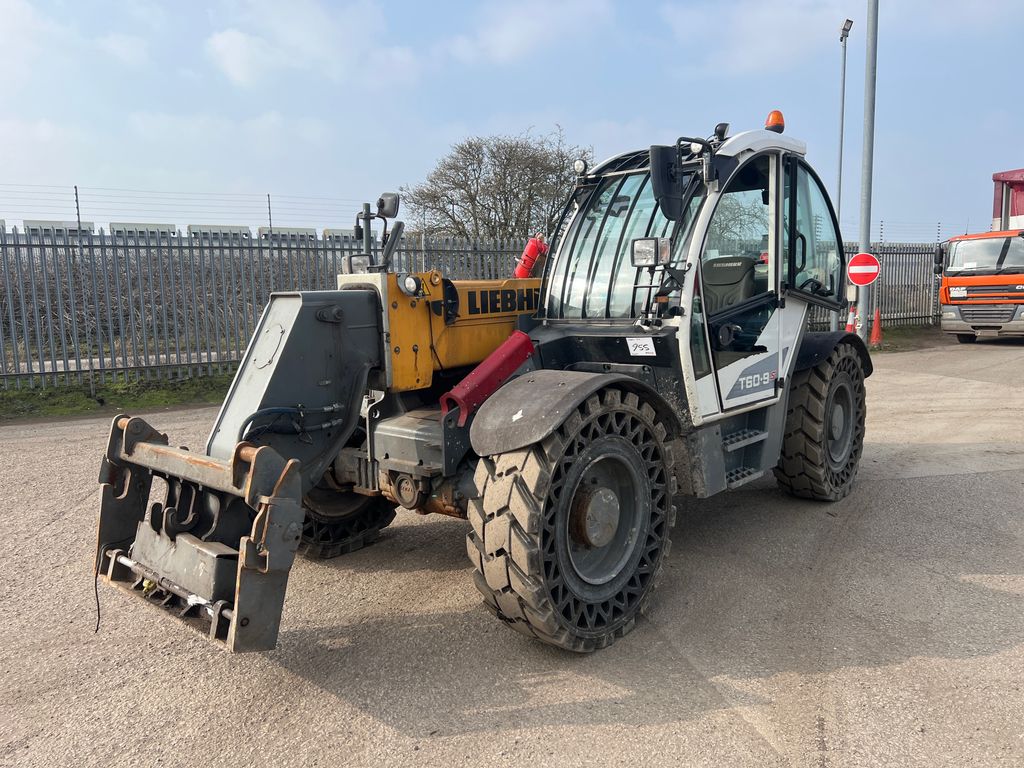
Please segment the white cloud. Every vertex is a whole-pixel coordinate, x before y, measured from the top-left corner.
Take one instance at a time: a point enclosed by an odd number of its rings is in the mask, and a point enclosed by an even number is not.
[[[688,70],[702,74],[712,72],[736,75],[783,71],[804,60],[812,58],[824,47],[838,42],[839,28],[844,18],[843,3],[833,0],[792,0],[780,3],[766,3],[761,0],[740,0],[731,4],[710,3],[664,4],[659,14],[681,46],[679,53]]]
[[[662,3],[658,14],[680,44],[679,58],[684,62],[682,69],[690,74],[759,75],[787,71],[818,58],[824,49],[838,45],[839,28],[845,18],[854,18],[854,27],[850,39],[852,46],[863,47],[866,22],[865,3],[848,0],[789,0],[782,2],[763,0],[735,0],[727,4],[707,0]],[[1020,0],[994,0],[966,5],[960,0],[901,0],[880,5],[879,32],[880,50],[897,39],[916,40],[928,35],[958,36],[982,33],[1015,18],[1020,12]]]
[[[233,25],[211,35],[206,42],[206,52],[222,72],[237,85],[251,87],[275,74],[298,71],[333,80],[355,83],[372,78],[383,70],[392,73],[393,79],[406,80],[414,78],[416,71],[416,57],[408,47],[382,45],[380,41],[388,39],[386,19],[376,4],[362,0],[345,5],[325,4],[316,0],[295,0],[285,3],[268,0],[245,0],[232,15]]]
[[[97,47],[127,65],[138,66],[146,62],[148,58],[148,46],[146,40],[138,36],[115,33],[111,33],[96,40]]]
[[[204,153],[228,166],[232,162],[250,162],[255,158],[270,153],[287,155],[292,147],[326,144],[333,134],[328,125],[320,119],[285,116],[274,109],[249,118],[236,119],[208,114],[178,114],[147,112],[136,112],[129,115],[127,124],[133,139],[146,143],[157,154],[164,156],[193,152],[201,146]]]
[[[614,15],[610,0],[525,0],[515,3],[491,1],[479,11],[477,21],[471,32],[455,36],[441,44],[440,50],[458,60],[468,63],[484,60],[500,63],[507,63],[523,59],[552,44],[571,41],[583,45],[590,34],[609,23]]]
[[[275,66],[277,56],[266,41],[258,37],[233,28],[212,34],[205,43],[206,52],[226,76],[235,84],[246,87],[255,85],[264,73]]]
[[[123,10],[136,21],[154,30],[159,30],[167,26],[167,14],[164,8],[152,0],[133,0],[123,6]]]
[[[60,50],[60,44],[66,37],[65,30],[37,12],[35,8],[24,0],[0,0],[0,27],[3,31],[3,41],[0,45],[0,70],[3,74],[4,88],[8,93],[25,85],[32,76],[35,64],[41,59],[46,59],[40,54],[51,49]]]
[[[0,165],[4,170],[5,178],[21,182],[28,180],[34,183],[65,183],[74,177],[80,150],[85,146],[81,136],[71,128],[46,118],[30,119],[0,118]]]

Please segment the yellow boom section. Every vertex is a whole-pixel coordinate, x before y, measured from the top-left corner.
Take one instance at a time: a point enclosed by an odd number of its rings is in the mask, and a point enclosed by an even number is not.
[[[409,296],[398,287],[399,274],[387,273],[385,310],[388,315],[388,347],[391,359],[390,390],[407,391],[425,388],[431,384],[434,371],[476,364],[486,357],[511,334],[516,325],[516,318],[522,314],[533,314],[538,310],[540,279],[475,280],[449,281],[458,297],[457,306],[451,300],[446,310],[445,281],[439,271],[415,274],[420,279],[422,296]],[[448,299],[453,297],[449,286]]]

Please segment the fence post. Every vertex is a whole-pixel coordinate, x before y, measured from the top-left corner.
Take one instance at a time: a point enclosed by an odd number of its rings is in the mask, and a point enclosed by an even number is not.
[[[21,384],[20,356],[18,349],[17,327],[14,310],[14,298],[11,283],[11,274],[9,262],[6,227],[2,226],[0,230],[0,256],[3,272],[5,296],[7,304],[15,388],[20,390]],[[9,379],[4,377],[4,387],[9,389]],[[4,363],[6,371],[6,355],[4,355]]]
[[[128,341],[130,337],[132,344],[132,354],[135,354],[135,322],[132,315],[131,286],[131,276],[127,249],[124,250],[125,276],[125,284],[128,295],[124,295],[121,290],[121,261],[118,257],[118,240],[113,228],[106,241],[100,241],[101,244],[108,242],[111,248],[111,260],[114,266],[114,294],[118,300],[118,334],[121,341],[121,361],[124,368],[124,378],[126,385],[128,381]],[[125,298],[128,302],[128,327],[131,337],[125,332]]]
[[[38,340],[39,329],[37,317],[35,326],[30,324],[26,297],[24,273],[27,269],[32,280],[31,252],[27,251],[23,260],[20,246],[22,241],[15,227],[12,231],[15,247],[15,260],[18,279],[18,293],[22,318],[22,326],[24,346],[24,354],[26,362],[26,371],[29,375],[28,380],[30,389],[34,388],[35,377],[32,362],[33,353],[30,332],[34,328]],[[32,296],[33,314],[37,316],[34,285],[34,280],[32,286]],[[27,242],[28,235],[26,230],[22,235]],[[40,385],[45,386],[41,380]]]
[[[9,389],[7,354],[4,325],[6,321],[5,317],[0,316],[0,371],[3,375],[3,389]],[[4,296],[8,309],[11,305],[11,298],[8,283],[7,257],[4,227],[0,226],[0,254],[2,258],[4,286]],[[11,326],[11,334],[13,338],[14,325],[12,321]],[[12,343],[12,351],[16,349],[16,343]]]

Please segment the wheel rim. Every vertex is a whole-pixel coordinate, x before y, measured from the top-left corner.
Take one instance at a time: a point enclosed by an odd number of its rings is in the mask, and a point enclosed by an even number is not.
[[[850,381],[846,377],[837,381],[830,394],[826,410],[826,421],[825,425],[827,450],[829,463],[834,470],[839,471],[845,466],[850,456],[855,427],[854,396]]]
[[[631,410],[612,410],[597,414],[578,428],[552,473],[541,535],[545,586],[563,626],[577,636],[601,636],[627,622],[635,614],[652,585],[667,536],[671,502],[663,450],[650,425]],[[588,527],[587,512],[593,513]]]
[[[615,455],[601,455],[589,464],[576,485],[570,505],[567,542],[569,559],[577,575],[588,584],[598,585],[605,584],[618,575],[631,558],[639,537],[639,519],[643,504],[639,496],[641,483],[636,469]]]

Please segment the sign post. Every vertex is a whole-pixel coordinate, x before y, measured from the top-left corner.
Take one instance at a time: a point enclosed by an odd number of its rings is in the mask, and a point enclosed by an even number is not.
[[[865,69],[863,141],[859,248],[864,252],[870,249],[871,200],[874,138],[876,76],[877,58],[878,0],[868,0]],[[871,290],[866,287],[858,291],[858,305],[863,311],[871,313]],[[862,339],[867,340],[868,333],[866,326],[858,332]]]
[[[868,295],[866,288],[877,280],[880,273],[880,263],[877,257],[870,253],[860,252],[849,259],[847,266],[847,278],[850,283],[855,286],[860,298]],[[863,320],[863,306],[858,303],[856,316],[852,318],[854,322],[854,331],[863,338],[866,332],[866,324]]]

